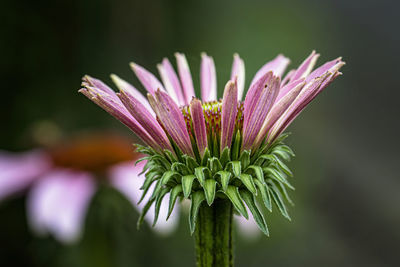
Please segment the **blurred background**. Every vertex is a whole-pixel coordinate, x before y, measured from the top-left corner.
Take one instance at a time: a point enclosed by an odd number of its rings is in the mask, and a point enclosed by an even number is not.
[[[218,87],[222,88],[229,77],[233,53],[238,52],[245,62],[247,87],[257,69],[280,52],[293,60],[289,69],[298,65],[315,48],[321,55],[319,64],[342,55],[347,64],[342,70],[344,74],[313,102],[290,127],[292,134],[288,141],[298,156],[289,164],[295,174],[294,184],[296,191],[291,194],[296,206],[290,209],[292,222],[287,221],[275,211],[267,217],[272,237],[247,239],[236,234],[236,266],[400,266],[400,210],[399,139],[400,91],[398,79],[400,38],[398,13],[400,2],[388,0],[274,1],[203,0],[143,1],[100,0],[96,1],[6,1],[1,4],[1,39],[0,43],[2,86],[0,150],[25,151],[63,137],[91,131],[114,131],[135,141],[129,130],[77,92],[82,75],[89,74],[111,84],[109,73],[115,73],[143,90],[127,64],[132,60],[154,72],[158,63],[166,56],[173,60],[173,53],[178,51],[186,54],[198,90],[200,53],[204,51],[214,57],[217,69]],[[115,266],[194,266],[194,249],[185,215],[181,217],[180,226],[175,234],[166,237],[156,235],[146,226],[137,232],[136,223],[138,215],[125,198],[115,190],[105,187],[99,189],[92,201],[86,219],[83,239],[75,245],[63,245],[51,237],[37,237],[30,232],[26,217],[26,198],[23,194],[0,203],[0,266]]]

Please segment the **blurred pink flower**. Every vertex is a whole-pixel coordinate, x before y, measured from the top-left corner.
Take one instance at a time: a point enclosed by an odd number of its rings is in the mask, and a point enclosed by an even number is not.
[[[133,205],[140,212],[144,204],[137,205],[141,192],[140,187],[144,180],[144,175],[139,175],[146,161],[142,161],[135,166],[134,161],[142,156],[134,151],[131,143],[123,138],[113,135],[89,135],[64,142],[60,145],[47,150],[36,150],[19,153],[0,151],[0,201],[13,196],[28,189],[27,206],[28,221],[32,229],[39,234],[51,233],[58,240],[65,243],[69,243],[79,240],[82,234],[85,216],[92,198],[96,191],[99,179],[104,179],[109,184],[121,192]],[[174,211],[168,222],[162,221],[153,228],[159,233],[167,234],[176,228],[178,220],[178,211]],[[161,206],[161,216],[166,216],[168,204],[167,197]],[[145,218],[151,225],[154,213],[148,213]]]

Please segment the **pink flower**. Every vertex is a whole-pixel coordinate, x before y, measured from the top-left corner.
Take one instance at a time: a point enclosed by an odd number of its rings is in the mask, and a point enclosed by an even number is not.
[[[47,150],[37,150],[20,153],[0,152],[0,202],[21,192],[28,190],[27,209],[29,224],[36,233],[41,234],[50,233],[60,241],[67,243],[76,241],[81,237],[86,214],[92,198],[95,193],[100,177],[106,177],[108,183],[122,193],[133,205],[140,212],[144,204],[137,205],[141,192],[139,188],[144,179],[144,174],[139,175],[146,161],[142,161],[135,166],[134,162],[142,156],[134,152],[132,145],[128,140],[115,135],[89,135],[70,140]],[[168,222],[158,224],[155,230],[164,234],[171,232],[177,226],[178,212],[174,212]],[[148,213],[145,220],[151,223],[155,213]],[[163,201],[161,212],[166,215],[167,201]]]
[[[201,94],[196,98],[192,77],[188,63],[184,55],[176,52],[177,72],[166,57],[158,66],[162,82],[154,75],[136,63],[131,63],[131,67],[139,80],[147,91],[147,99],[133,86],[113,74],[112,78],[119,90],[118,93],[99,80],[88,76],[83,77],[82,87],[79,91],[99,106],[130,128],[147,146],[142,151],[149,155],[150,165],[144,170],[152,174],[144,183],[145,195],[154,181],[157,185],[148,203],[149,206],[160,201],[167,192],[171,192],[171,210],[177,197],[182,196],[192,200],[190,219],[191,232],[194,232],[198,207],[205,200],[210,207],[217,196],[228,197],[239,213],[247,219],[248,213],[244,201],[260,229],[268,236],[267,225],[255,202],[255,197],[259,192],[262,196],[264,205],[271,211],[271,198],[285,218],[290,218],[283,202],[283,197],[289,201],[285,188],[293,189],[286,178],[293,175],[280,159],[288,160],[293,152],[279,138],[283,132],[310,102],[341,74],[339,70],[345,63],[339,58],[332,60],[313,70],[319,54],[313,51],[299,67],[284,74],[290,60],[281,54],[263,66],[254,75],[243,101],[245,85],[245,69],[243,60],[235,53],[230,78],[224,87],[222,99],[217,99],[217,80],[213,58],[203,53],[200,69],[200,82]]]
[[[254,76],[243,102],[245,74],[244,61],[235,53],[230,80],[225,87],[222,100],[217,100],[217,83],[215,67],[212,57],[202,54],[200,78],[201,96],[202,101],[196,98],[190,69],[184,54],[175,53],[178,70],[177,74],[169,61],[166,57],[158,67],[163,83],[147,70],[135,63],[131,63],[132,69],[148,93],[148,100],[133,86],[113,74],[112,78],[119,90],[118,94],[101,81],[86,75],[82,83],[83,88],[79,91],[130,128],[143,141],[156,151],[161,152],[165,149],[173,151],[173,144],[184,154],[194,157],[197,152],[192,149],[195,144],[201,156],[207,146],[211,152],[215,144],[210,143],[215,135],[220,152],[226,147],[230,147],[235,130],[239,130],[242,137],[241,151],[246,150],[256,151],[263,141],[272,143],[288,126],[310,102],[340,74],[339,70],[345,63],[339,58],[328,62],[313,71],[312,70],[319,55],[314,50],[297,69],[293,69],[283,76],[290,60],[282,55],[265,64]]]

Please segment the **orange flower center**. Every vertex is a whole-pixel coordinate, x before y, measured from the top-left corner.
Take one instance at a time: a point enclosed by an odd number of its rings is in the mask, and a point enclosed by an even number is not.
[[[140,154],[135,152],[131,141],[128,140],[119,136],[111,135],[91,135],[73,139],[63,143],[50,149],[50,153],[55,166],[98,173],[99,172],[104,172],[105,170],[113,165],[123,162],[132,161],[139,158]]]

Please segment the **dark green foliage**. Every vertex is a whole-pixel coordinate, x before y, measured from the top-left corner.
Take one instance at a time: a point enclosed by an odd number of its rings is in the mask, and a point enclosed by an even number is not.
[[[290,160],[294,155],[293,151],[282,142],[289,134],[283,134],[273,143],[264,145],[256,151],[240,151],[241,138],[238,131],[234,137],[232,149],[226,148],[217,152],[206,149],[202,158],[193,158],[187,155],[183,155],[178,151],[166,151],[162,154],[156,152],[150,148],[139,146],[137,150],[148,155],[144,158],[147,162],[144,168],[146,178],[142,187],[143,193],[142,199],[148,192],[151,185],[156,182],[155,188],[139,219],[138,225],[140,225],[148,209],[155,203],[155,214],[154,223],[156,223],[162,198],[169,193],[169,203],[168,218],[171,213],[178,198],[191,200],[191,206],[189,220],[191,234],[195,231],[197,215],[200,206],[204,200],[210,207],[218,199],[229,200],[237,212],[248,219],[247,207],[251,213],[262,232],[267,235],[269,234],[262,210],[257,205],[255,196],[261,195],[259,204],[265,206],[267,210],[272,211],[272,202],[284,217],[290,220],[285,201],[293,205],[286,188],[294,190],[293,186],[288,182],[288,178],[294,176],[284,161]]]

